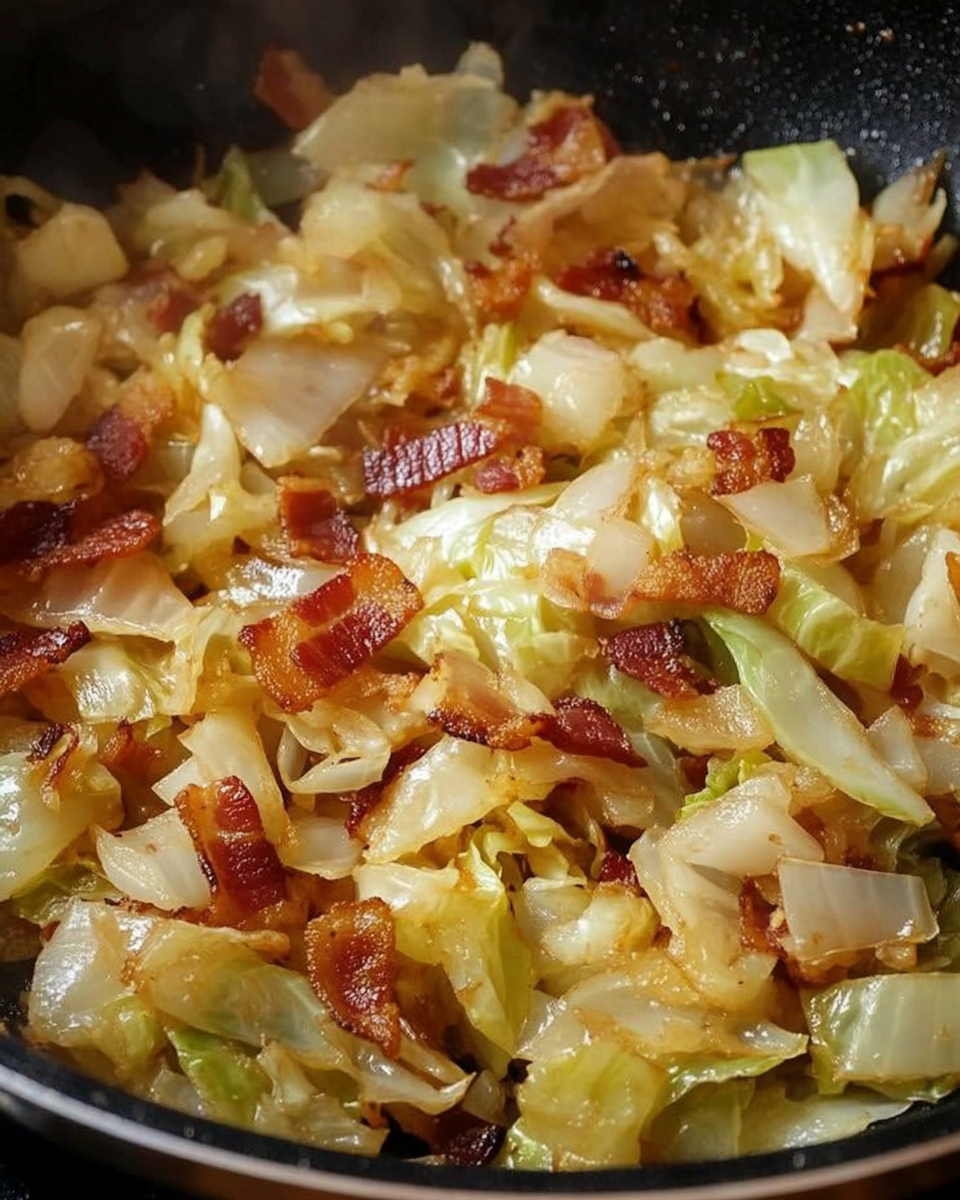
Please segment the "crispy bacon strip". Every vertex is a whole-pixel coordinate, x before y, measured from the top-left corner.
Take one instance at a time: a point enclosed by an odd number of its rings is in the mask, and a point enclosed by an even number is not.
[[[751,615],[763,615],[774,601],[779,585],[780,571],[778,559],[767,551],[742,551],[711,556],[696,555],[686,551],[678,551],[648,562],[630,589],[633,599],[722,606]]]
[[[73,542],[68,542],[52,548],[43,554],[24,563],[22,569],[27,578],[36,579],[55,567],[66,566],[91,566],[106,558],[113,559],[127,557],[145,549],[160,534],[160,524],[157,518],[144,510],[134,509],[110,518]]]
[[[681,333],[692,339],[697,335],[693,311],[696,294],[691,284],[680,276],[673,276],[662,279],[645,277],[636,261],[622,249],[597,250],[583,263],[568,266],[556,275],[555,280],[560,288],[572,293],[620,303],[633,310],[643,322],[657,333]]]
[[[231,776],[206,786],[190,785],[176,797],[176,807],[195,845],[213,894],[209,918],[217,923],[235,924],[285,901],[288,896],[286,874],[274,847],[266,837],[255,799],[238,776]]]
[[[497,447],[501,439],[496,431],[476,421],[463,421],[440,427],[425,434],[379,450],[364,449],[363,454],[363,470],[367,494],[384,497],[406,493],[424,487],[490,455]]]
[[[279,479],[279,518],[291,551],[296,556],[310,556],[328,563],[346,563],[356,555],[359,545],[359,535],[344,509],[340,507],[332,494],[311,480],[295,476],[286,476]]]
[[[155,428],[174,411],[175,398],[171,389],[152,373],[139,372],[123,385],[124,391],[122,398],[95,421],[86,439],[86,447],[97,457],[108,480],[122,480],[131,477],[142,467],[149,453]]]
[[[242,628],[239,642],[250,651],[256,676],[264,690],[286,711],[303,711],[394,638],[423,606],[420,593],[390,560],[377,555],[360,554],[338,575],[307,596],[294,601],[275,616]]]
[[[543,450],[540,446],[529,445],[520,447],[512,458],[496,457],[477,467],[473,479],[474,487],[486,494],[520,491],[534,487],[542,481],[546,470]]]
[[[16,631],[0,635],[0,696],[17,692],[27,684],[61,663],[90,640],[90,632],[81,621],[47,630],[30,630]]]
[[[395,994],[397,970],[395,927],[391,910],[382,899],[372,898],[368,900],[334,903],[326,913],[307,923],[304,934],[308,977],[315,992],[329,1007],[334,1017],[341,1026],[353,1033],[377,1043],[388,1057],[397,1059],[400,1049],[400,1015]]]
[[[518,158],[507,164],[479,164],[468,172],[466,182],[469,192],[491,198],[518,201],[536,200],[552,188],[573,183],[585,176],[601,169],[619,150],[606,126],[584,104],[559,107],[546,119],[528,129],[526,149]]]
[[[689,698],[711,689],[711,685],[697,674],[686,651],[682,628],[678,620],[654,623],[625,630],[611,636],[597,638],[601,653],[621,671],[643,682],[658,694],[673,698]]]
[[[258,293],[243,293],[226,306],[216,310],[206,325],[206,349],[223,362],[233,361],[241,355],[249,341],[261,331],[263,323],[262,304]]]
[[[527,295],[538,265],[532,255],[520,253],[506,256],[494,267],[490,267],[481,262],[470,260],[464,264],[474,304],[485,322],[507,322],[517,318]]]
[[[718,470],[711,489],[714,495],[739,493],[766,481],[784,482],[795,466],[795,456],[790,444],[789,430],[776,427],[760,429],[753,438],[737,430],[722,430],[711,433],[707,440],[707,447],[715,453]]]
[[[555,705],[556,713],[542,716],[538,735],[562,751],[577,755],[606,757],[631,767],[642,767],[646,762],[635,750],[624,729],[602,704],[587,698],[572,696],[559,699]]]
[[[484,396],[476,411],[476,416],[484,422],[501,431],[505,437],[516,443],[523,444],[536,443],[540,432],[543,410],[542,402],[536,393],[520,385],[507,383],[489,376],[485,381]]]
[[[291,129],[298,132],[304,129],[332,103],[335,97],[321,76],[310,68],[298,51],[271,47],[266,50],[261,59],[254,85],[254,95],[269,108]]]

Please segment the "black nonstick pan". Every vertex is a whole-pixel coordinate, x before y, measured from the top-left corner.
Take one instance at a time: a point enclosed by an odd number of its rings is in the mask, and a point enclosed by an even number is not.
[[[810,0],[539,0],[0,0],[0,171],[17,171],[77,201],[107,202],[115,185],[145,165],[175,183],[188,179],[199,145],[214,163],[231,142],[254,148],[281,140],[286,132],[252,97],[251,84],[260,55],[267,45],[297,46],[336,90],[369,71],[420,61],[432,70],[450,68],[469,40],[490,40],[505,56],[509,90],[521,97],[538,86],[594,93],[600,113],[630,149],[661,149],[674,159],[830,136],[844,146],[866,193],[913,164],[946,151],[945,185],[955,193],[960,179],[960,81],[955,48],[959,12],[952,4],[911,3],[863,4]],[[394,1200],[475,1194],[666,1195],[714,1200],[804,1193],[852,1197],[903,1194],[960,1177],[960,1093],[932,1108],[919,1108],[853,1139],[733,1161],[553,1176],[425,1165],[388,1158],[366,1160],[245,1133],[152,1106],[90,1081],[26,1046],[16,1034],[20,997],[30,971],[22,964],[0,965],[0,1110],[38,1130],[133,1170],[199,1191],[234,1197],[297,1197],[324,1193]],[[957,211],[952,201],[948,225],[957,228]]]

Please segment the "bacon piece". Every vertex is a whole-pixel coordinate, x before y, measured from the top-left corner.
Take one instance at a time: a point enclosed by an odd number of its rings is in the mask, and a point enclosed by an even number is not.
[[[542,723],[537,732],[539,736],[564,752],[579,755],[606,757],[630,767],[643,767],[646,761],[636,752],[625,731],[605,707],[591,699],[572,696],[557,700],[555,706],[556,712],[538,718]]]
[[[363,454],[364,483],[368,494],[385,497],[406,493],[428,485],[488,456],[496,449],[501,439],[495,431],[477,421],[463,421],[440,427],[426,434],[380,450],[364,449]]]
[[[190,785],[176,797],[176,807],[193,841],[213,894],[209,916],[214,923],[235,924],[287,900],[286,874],[275,849],[266,836],[255,799],[238,776],[230,776],[206,786]]]
[[[542,421],[543,403],[535,392],[520,385],[507,383],[489,376],[485,382],[484,396],[474,415],[502,432],[504,436],[517,443],[536,443]]]
[[[184,284],[172,270],[160,280],[157,292],[149,302],[146,312],[147,319],[158,333],[178,333],[186,317],[200,307],[202,300],[200,294],[188,285]]]
[[[334,903],[327,912],[307,923],[304,934],[308,977],[314,990],[344,1029],[377,1043],[389,1058],[397,1058],[400,1050],[400,1015],[395,993],[397,970],[395,927],[391,909],[382,899],[372,898],[368,900]]]
[[[688,698],[710,689],[712,685],[697,674],[687,653],[680,621],[673,620],[626,629],[612,636],[598,638],[599,649],[619,670],[643,682],[658,694],[673,698]]]
[[[302,711],[394,638],[422,607],[422,599],[416,587],[406,579],[393,562],[379,555],[360,554],[349,564],[348,569],[308,595],[292,602],[275,616],[242,628],[239,642],[250,651],[256,676],[264,690],[286,711]]]
[[[491,198],[518,201],[536,200],[552,188],[573,183],[585,176],[599,170],[620,151],[605,125],[584,105],[560,106],[545,120],[529,128],[525,150],[519,157],[507,164],[478,164],[467,173],[466,184],[469,192]]]
[[[607,850],[602,860],[597,882],[618,884],[637,895],[644,895],[633,863],[628,856],[613,850]]]
[[[0,512],[0,562],[9,563],[33,557],[40,557],[66,542],[70,536],[71,519],[74,509],[74,504],[59,505],[49,501],[21,501]]]
[[[269,108],[292,130],[298,132],[305,128],[330,106],[336,97],[319,74],[312,70],[298,51],[271,47],[266,50],[261,58],[254,86],[254,95]]]
[[[896,704],[908,712],[915,710],[923,700],[923,690],[917,681],[922,670],[920,666],[912,666],[904,656],[898,656],[890,691],[891,697]]]
[[[631,598],[640,600],[722,606],[751,615],[763,615],[774,601],[779,585],[780,571],[778,559],[767,551],[741,551],[710,556],[696,555],[686,551],[677,551],[649,562],[631,586]]]
[[[344,509],[339,506],[331,493],[311,480],[295,476],[279,478],[279,518],[292,553],[296,556],[310,556],[328,563],[346,563],[356,555],[359,545],[359,535]]]
[[[749,877],[743,881],[739,896],[739,926],[741,943],[745,949],[762,953],[772,953],[783,959],[787,958],[781,938],[772,926],[775,908],[763,895],[755,879]]]
[[[66,566],[92,566],[104,559],[115,559],[127,557],[145,549],[160,534],[160,524],[157,518],[144,510],[134,509],[109,518],[76,540],[53,547],[40,556],[27,560],[20,569],[32,581],[55,567]]]
[[[262,305],[259,293],[243,293],[226,306],[216,310],[208,322],[206,329],[206,349],[223,362],[233,361],[241,355],[248,342],[260,332],[263,324]]]
[[[130,478],[144,463],[148,455],[156,427],[174,412],[175,398],[171,389],[154,374],[139,372],[124,384],[122,398],[95,421],[86,439],[85,445],[97,458],[106,476],[114,481]]]
[[[464,263],[473,301],[484,323],[513,321],[519,315],[534,276],[537,264],[533,256],[528,254],[513,254],[504,257],[494,268],[477,261],[470,260]]]
[[[478,466],[474,474],[473,483],[478,490],[486,494],[520,491],[534,487],[541,482],[545,474],[544,451],[538,446],[529,445],[520,447],[512,458],[498,457]]]
[[[737,430],[722,430],[711,433],[707,440],[707,446],[716,456],[718,470],[711,489],[714,495],[739,493],[768,480],[783,482],[794,468],[795,456],[790,444],[789,430],[776,427],[760,429],[753,438]]]
[[[583,263],[566,267],[554,277],[558,286],[567,292],[620,303],[633,310],[643,322],[657,333],[681,333],[692,339],[697,335],[692,308],[696,298],[695,290],[688,281],[676,275],[662,279],[645,277],[636,261],[622,249],[597,250]]]
[[[149,745],[137,738],[134,727],[127,720],[121,720],[116,729],[106,741],[100,755],[100,760],[111,772],[124,771],[137,778],[143,780],[148,778],[152,766],[162,758],[162,751],[157,747]]]
[[[58,626],[48,630],[31,630],[15,631],[0,635],[0,696],[19,691],[27,684],[61,663],[90,640],[90,632],[81,621],[62,627]]]

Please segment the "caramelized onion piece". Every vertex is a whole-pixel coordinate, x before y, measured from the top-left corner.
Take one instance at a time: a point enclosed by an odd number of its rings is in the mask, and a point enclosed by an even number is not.
[[[344,509],[340,507],[331,493],[311,480],[288,475],[279,480],[279,518],[292,554],[296,556],[310,556],[327,563],[346,563],[356,555],[359,545],[359,535]]]
[[[349,564],[348,569],[308,595],[289,604],[277,615],[241,629],[240,642],[251,653],[255,674],[263,689],[286,711],[303,711],[395,637],[422,606],[422,597],[391,560],[377,555],[360,554]]]
[[[0,695],[6,695],[17,691],[52,668],[64,662],[73,653],[90,640],[90,632],[81,621],[66,626],[45,630],[19,630],[0,635]]]
[[[767,481],[783,482],[794,468],[795,456],[790,444],[789,430],[777,427],[760,429],[753,438],[736,430],[722,430],[711,433],[707,440],[707,447],[713,451],[717,461],[717,473],[711,489],[714,495],[739,493]]]
[[[238,776],[231,776],[206,786],[190,785],[176,797],[176,807],[193,841],[212,892],[212,902],[205,918],[213,923],[234,925],[284,902],[288,897],[286,875],[275,848],[267,838],[255,799]]]
[[[381,898],[335,903],[327,912],[307,923],[304,934],[308,977],[315,992],[329,1007],[333,1016],[342,1027],[353,1033],[377,1043],[388,1057],[397,1058],[400,1048],[400,1015],[395,996],[397,968],[395,931],[392,911]]]

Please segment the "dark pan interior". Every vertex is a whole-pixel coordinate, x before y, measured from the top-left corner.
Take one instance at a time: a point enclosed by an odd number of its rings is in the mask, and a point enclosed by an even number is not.
[[[857,4],[835,0],[751,0],[731,5],[700,0],[121,0],[0,0],[0,170],[21,172],[76,200],[106,202],[117,184],[145,164],[175,183],[188,179],[198,144],[213,164],[232,141],[252,148],[280,141],[286,131],[252,99],[250,87],[260,53],[269,44],[298,46],[336,89],[369,71],[421,61],[434,70],[449,68],[469,40],[491,40],[506,57],[509,89],[521,97],[537,86],[595,93],[599,110],[629,149],[661,149],[676,158],[830,136],[851,152],[851,163],[868,193],[915,162],[946,150],[945,182],[953,195],[960,180],[960,78],[953,49],[958,12],[953,4]],[[883,1128],[843,1142],[734,1162],[548,1177],[441,1168],[381,1160],[364,1162],[194,1121],[196,1140],[278,1162],[308,1161],[327,1170],[430,1186],[562,1192],[688,1187],[709,1182],[734,1184],[859,1159],[960,1131],[959,1094],[933,1109],[917,1109]],[[187,1119],[104,1089],[31,1051],[15,1039],[0,1039],[0,1064],[90,1104],[167,1132],[180,1133]],[[0,969],[0,1021],[15,1015],[25,974],[11,967]],[[952,198],[948,226],[960,226]]]

